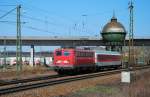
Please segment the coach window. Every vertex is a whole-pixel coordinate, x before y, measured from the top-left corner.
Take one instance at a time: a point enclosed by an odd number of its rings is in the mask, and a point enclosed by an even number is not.
[[[64,56],[69,56],[70,53],[68,51],[64,51]]]
[[[62,54],[62,52],[60,51],[56,51],[56,56],[61,56]]]

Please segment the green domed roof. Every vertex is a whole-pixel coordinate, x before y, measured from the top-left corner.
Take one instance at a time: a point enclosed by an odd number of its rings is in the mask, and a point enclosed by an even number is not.
[[[114,16],[111,20],[111,22],[107,23],[104,27],[102,31],[102,33],[116,32],[126,33],[124,32],[126,32],[124,26],[119,22],[117,22],[117,20]]]
[[[107,42],[121,42],[125,39],[126,33],[126,31],[123,25],[119,22],[117,22],[117,18],[116,18],[113,16],[110,22],[105,25],[103,29],[101,34],[103,38],[104,41]]]

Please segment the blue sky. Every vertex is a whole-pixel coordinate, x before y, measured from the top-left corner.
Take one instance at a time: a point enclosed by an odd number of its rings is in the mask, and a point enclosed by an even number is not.
[[[99,37],[99,33],[102,29],[105,24],[110,21],[111,18],[114,10],[119,22],[121,22],[125,27],[128,32],[129,19],[128,6],[128,4],[129,0],[1,0],[0,3],[0,16],[1,16],[7,12],[15,7],[16,6],[3,6],[6,5],[14,5],[21,4],[22,6],[21,10],[22,12],[21,21],[25,22],[22,26],[22,36],[63,36],[61,35],[70,36],[94,36],[98,35]],[[148,14],[150,8],[149,3],[150,5],[150,0],[134,0],[135,12],[134,11],[135,20],[134,22],[135,26],[134,30],[135,34],[135,36],[150,36],[149,31],[150,18],[150,14]],[[1,30],[0,28],[0,33],[3,37],[3,35],[15,36],[16,34],[16,23],[0,22]],[[15,11],[14,11],[7,16],[1,19],[0,20],[1,21],[14,21],[16,20]]]
[[[121,22],[125,27],[128,32],[129,26],[129,17],[128,2],[131,0],[0,0],[0,17],[9,11],[16,7],[17,6],[6,6],[9,5],[16,5],[21,4],[22,8],[21,9],[21,17],[22,25],[22,36],[100,36],[100,32],[105,24],[110,21],[111,18],[113,14],[113,9],[119,22]],[[150,36],[150,31],[149,27],[150,21],[150,16],[149,12],[150,6],[150,0],[133,0],[135,8],[134,9],[134,35],[137,36],[145,37]],[[16,10],[3,18],[0,18],[0,35],[3,36],[15,36],[16,34]],[[40,46],[39,49],[41,49]],[[9,21],[7,22],[4,21]]]

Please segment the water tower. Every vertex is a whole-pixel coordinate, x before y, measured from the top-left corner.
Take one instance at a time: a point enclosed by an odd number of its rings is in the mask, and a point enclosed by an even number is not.
[[[109,22],[104,26],[102,31],[101,34],[104,42],[106,46],[106,50],[117,51],[122,51],[122,46],[123,46],[126,34],[126,31],[124,26],[119,22],[118,22],[116,17],[115,16],[114,14],[113,17],[112,17],[110,22]]]

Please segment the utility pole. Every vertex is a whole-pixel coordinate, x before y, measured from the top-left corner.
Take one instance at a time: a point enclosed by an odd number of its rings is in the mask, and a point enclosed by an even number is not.
[[[3,68],[6,69],[6,35],[4,38],[4,50],[3,54],[4,58]]]
[[[145,66],[145,54],[144,43],[142,47],[143,51],[143,62]]]
[[[82,17],[83,17],[82,26],[82,32],[86,32],[86,19],[87,15],[85,14],[83,14]]]
[[[133,11],[134,13],[133,8],[134,8],[132,0],[131,1],[129,4],[129,9],[130,15],[129,13],[130,18],[129,31],[129,61],[128,68],[130,64],[131,66],[135,65],[134,52],[134,40],[133,27],[134,29],[133,22],[134,22],[133,15]]]
[[[134,60],[134,56],[133,53],[134,55],[133,51],[134,53],[133,44],[133,38],[134,40],[133,35],[133,7],[134,9],[132,0],[131,1],[129,5],[130,18],[129,33],[129,58],[128,62],[129,62],[127,66],[127,70],[121,72],[121,82],[125,83],[129,83],[129,90],[131,86],[131,84],[130,86],[131,80],[133,78],[131,78],[133,74],[130,69],[130,64],[132,67],[134,63],[135,64]],[[129,97],[131,97],[131,91],[129,91]]]
[[[16,48],[16,63],[17,69],[17,73],[18,75],[20,70],[21,72],[22,66],[22,48],[21,35],[21,21],[20,16],[21,14],[20,13],[21,5],[18,5],[17,8],[17,35]]]

